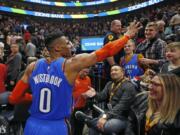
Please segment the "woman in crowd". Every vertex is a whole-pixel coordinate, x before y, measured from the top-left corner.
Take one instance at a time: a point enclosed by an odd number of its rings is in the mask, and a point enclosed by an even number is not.
[[[132,111],[133,113],[131,114],[129,123],[125,134],[128,135],[180,135],[180,97],[179,99],[180,91],[180,78],[177,76],[173,74],[160,74],[153,77],[149,85],[149,90],[148,94],[144,94],[138,95],[137,101],[136,101],[132,107]]]

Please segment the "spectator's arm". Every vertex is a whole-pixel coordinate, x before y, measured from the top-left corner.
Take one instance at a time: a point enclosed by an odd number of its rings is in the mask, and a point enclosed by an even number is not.
[[[157,62],[159,63],[156,63],[160,66],[161,66],[166,62],[165,55],[165,48],[167,44],[165,43],[167,42],[163,42],[159,44],[158,45],[158,50],[159,50]]]
[[[101,102],[106,100],[109,96],[109,91],[111,88],[110,89],[112,82],[108,82],[105,86],[103,90],[99,93],[96,94],[95,99],[96,101]]]

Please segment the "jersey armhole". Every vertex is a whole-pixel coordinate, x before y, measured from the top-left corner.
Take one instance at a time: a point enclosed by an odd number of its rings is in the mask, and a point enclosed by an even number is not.
[[[33,72],[37,66],[37,62],[38,62],[37,60],[33,66],[32,71]]]
[[[67,61],[67,60],[66,58],[62,64],[62,68],[61,66],[63,72],[65,72],[65,65]]]

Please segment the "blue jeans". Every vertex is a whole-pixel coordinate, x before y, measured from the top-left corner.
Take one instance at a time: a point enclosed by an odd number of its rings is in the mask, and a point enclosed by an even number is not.
[[[93,119],[91,124],[93,125],[91,127],[93,128],[90,128],[89,135],[99,135],[99,131],[100,132],[103,134],[105,134],[110,135],[114,133],[114,134],[118,133],[116,134],[123,132],[127,125],[127,121],[125,120],[115,119],[111,119],[107,120],[107,121],[104,126],[104,130],[103,132],[98,129],[96,125],[97,125],[98,118],[94,118],[96,119]]]

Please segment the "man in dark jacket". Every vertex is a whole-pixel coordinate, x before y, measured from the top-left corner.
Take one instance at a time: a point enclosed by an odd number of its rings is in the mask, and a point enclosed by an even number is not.
[[[122,131],[126,126],[127,119],[131,105],[137,92],[134,86],[130,81],[125,78],[123,69],[118,65],[115,65],[111,67],[111,72],[110,74],[112,79],[113,80],[108,82],[102,92],[98,93],[92,88],[89,90],[84,94],[83,95],[87,97],[93,97],[97,102],[108,101],[107,104],[108,108],[103,115],[101,115],[97,118],[93,119],[89,121],[90,125],[97,130],[100,131],[107,133],[111,133],[113,132],[118,133]],[[76,117],[79,117],[83,113],[77,113]]]

